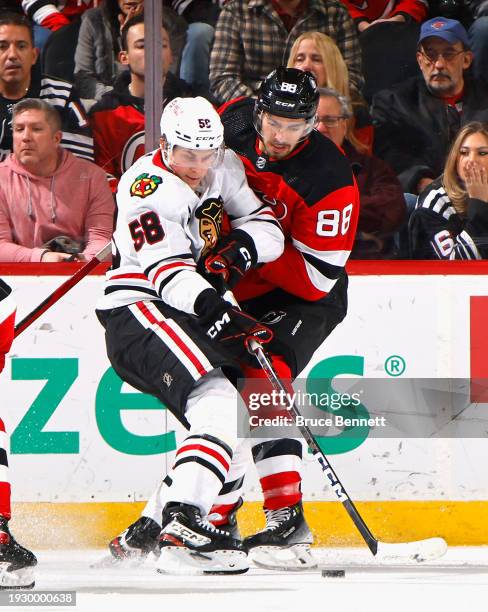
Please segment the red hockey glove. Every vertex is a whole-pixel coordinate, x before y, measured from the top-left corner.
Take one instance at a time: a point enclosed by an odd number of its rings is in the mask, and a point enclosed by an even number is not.
[[[214,274],[221,274],[228,288],[233,288],[257,262],[257,255],[255,246],[253,241],[246,232],[239,230],[234,230],[227,236],[220,239],[215,248],[205,259],[205,267],[208,272]]]
[[[222,347],[239,360],[244,359],[249,353],[248,349],[250,340],[253,339],[263,344],[270,342],[273,337],[273,332],[267,327],[248,314],[235,308],[222,298],[212,289],[206,289],[199,295],[195,303],[195,311],[199,317],[199,322],[209,337],[221,343]]]

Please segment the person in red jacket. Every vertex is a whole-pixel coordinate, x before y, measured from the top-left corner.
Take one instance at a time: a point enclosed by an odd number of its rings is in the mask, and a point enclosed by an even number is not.
[[[365,83],[362,93],[369,100],[374,93],[417,74],[417,68],[414,58],[420,24],[426,19],[429,8],[428,0],[343,0],[355,24],[358,31],[362,54],[362,70],[364,75]]]
[[[33,22],[52,31],[56,31],[68,24],[73,20],[79,17],[87,10],[96,7],[101,3],[97,0],[84,0],[81,2],[78,0],[21,0],[22,7],[25,13],[31,18]],[[130,0],[126,0],[125,4],[131,4]]]
[[[11,517],[11,505],[10,501],[11,489],[8,477],[8,464],[6,444],[7,437],[3,420],[0,416],[0,589],[13,588],[32,588],[35,584],[32,568],[38,563],[35,554],[18,544],[10,532],[8,524]],[[14,326],[16,307],[11,295],[12,289],[0,278],[0,373],[3,369],[5,364],[5,357],[10,349],[14,336]]]

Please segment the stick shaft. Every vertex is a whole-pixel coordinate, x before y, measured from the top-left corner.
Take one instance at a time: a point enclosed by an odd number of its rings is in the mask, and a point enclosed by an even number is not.
[[[111,245],[108,244],[88,262],[71,277],[63,283],[19,322],[15,327],[14,338],[16,338],[73,287],[92,271],[110,252]]]
[[[310,430],[306,425],[297,425],[297,426],[306,441],[308,446],[319,462],[329,482],[337,497],[344,507],[372,553],[376,555],[378,548],[378,541],[371,532],[328,460]],[[261,345],[256,341],[252,340],[250,344],[253,352],[272,385],[279,392],[286,394],[286,389],[274,370]],[[294,402],[291,407],[291,411],[296,418],[301,415],[295,403]]]

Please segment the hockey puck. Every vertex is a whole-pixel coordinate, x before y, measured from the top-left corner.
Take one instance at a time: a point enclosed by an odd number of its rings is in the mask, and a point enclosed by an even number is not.
[[[336,569],[332,570],[322,570],[322,577],[345,577],[345,570],[339,569]]]

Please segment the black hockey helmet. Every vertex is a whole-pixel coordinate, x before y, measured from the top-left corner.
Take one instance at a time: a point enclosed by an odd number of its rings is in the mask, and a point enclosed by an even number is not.
[[[269,74],[264,80],[261,85],[256,103],[256,110],[267,112],[271,114],[284,117],[310,120],[315,117],[319,100],[319,95],[315,79],[311,73],[293,68],[288,68],[281,66]]]

